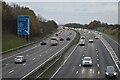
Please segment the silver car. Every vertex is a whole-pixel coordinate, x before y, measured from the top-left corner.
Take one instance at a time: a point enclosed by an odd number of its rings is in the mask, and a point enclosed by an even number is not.
[[[91,57],[84,57],[82,63],[83,66],[92,66],[92,61]]]
[[[25,56],[16,56],[14,60],[16,64],[17,63],[21,63],[26,61],[27,60],[23,57]]]

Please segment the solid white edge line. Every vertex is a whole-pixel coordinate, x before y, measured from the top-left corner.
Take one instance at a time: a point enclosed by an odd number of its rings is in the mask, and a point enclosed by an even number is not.
[[[40,65],[25,75],[19,80],[21,80],[28,76],[29,75],[37,69],[48,61],[56,55],[66,47],[72,42],[74,38],[69,42],[69,43],[60,50],[57,52],[55,53],[57,54],[55,54],[49,58]]]
[[[64,65],[71,56],[76,49],[78,45],[78,43],[73,50],[67,58],[63,63],[52,76],[51,79],[48,80],[51,80],[58,72]]]
[[[10,73],[14,72],[14,70],[12,70],[8,73]]]
[[[112,58],[112,59],[114,62],[119,72],[120,72],[120,69],[116,62],[113,58],[112,54],[110,50],[104,42],[101,38],[103,38],[109,45],[114,53],[116,56],[116,54],[113,49],[107,41],[102,37],[100,38],[100,39],[110,54]],[[96,35],[94,32],[93,33]]]

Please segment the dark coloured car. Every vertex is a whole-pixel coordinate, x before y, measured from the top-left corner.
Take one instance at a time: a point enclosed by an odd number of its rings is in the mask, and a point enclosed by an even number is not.
[[[117,78],[117,72],[113,66],[107,66],[106,71],[105,69],[105,74],[106,78]]]
[[[68,38],[67,36],[66,40],[70,40],[69,36]]]
[[[43,41],[42,40],[41,45],[46,45],[46,43],[47,42]]]
[[[60,41],[64,41],[64,39],[62,38],[60,38]]]

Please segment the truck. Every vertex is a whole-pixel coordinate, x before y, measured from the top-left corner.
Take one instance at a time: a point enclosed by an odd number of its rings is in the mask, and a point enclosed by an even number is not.
[[[51,37],[50,41],[50,45],[53,46],[59,45],[58,44],[58,38],[56,37]]]

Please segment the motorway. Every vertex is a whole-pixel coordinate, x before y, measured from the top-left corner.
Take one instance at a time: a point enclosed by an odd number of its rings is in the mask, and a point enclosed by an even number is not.
[[[50,46],[50,38],[49,38],[45,40],[47,43],[46,45],[42,45],[39,43],[34,44],[32,45],[19,50],[15,51],[12,52],[3,56],[3,60],[1,60],[2,62],[2,78],[21,78],[28,74],[30,72],[38,66],[44,62],[60,50],[69,43],[71,42],[71,40],[73,40],[76,34],[75,31],[71,30],[63,30],[59,35],[58,37],[60,37],[64,38],[64,41],[59,41],[58,45],[56,46]],[[14,59],[16,55],[21,55],[25,56],[26,60],[26,62],[21,64],[16,64],[14,63]],[[70,41],[66,41],[66,38],[69,36],[71,39]],[[69,34],[72,33],[72,35]]]
[[[86,36],[85,41],[85,46],[80,46],[77,44],[76,46],[65,61],[53,75],[51,78],[89,78],[87,79],[91,78],[95,78],[93,79],[100,78],[105,78],[105,72],[106,66],[114,66],[117,71],[119,74],[119,71],[114,62],[109,52],[105,46],[100,39],[95,39],[95,33],[94,35],[91,31],[91,33],[84,33],[83,30],[78,31],[80,32],[81,36]],[[87,56],[91,57],[93,61],[93,65],[92,66],[86,67],[82,66],[82,61],[83,57],[84,57]],[[109,36],[96,35],[100,37],[99,38],[103,37],[103,38],[107,39],[108,43],[111,43],[111,47],[114,47],[115,52],[118,56],[120,54],[116,51],[118,51],[118,47],[116,50],[115,47],[117,45],[119,45],[117,43],[109,38],[107,38]],[[89,43],[89,41],[88,41],[90,38],[94,40],[94,42],[93,43]],[[120,75],[118,74],[118,78],[120,78]],[[110,42],[111,41],[113,42]]]

